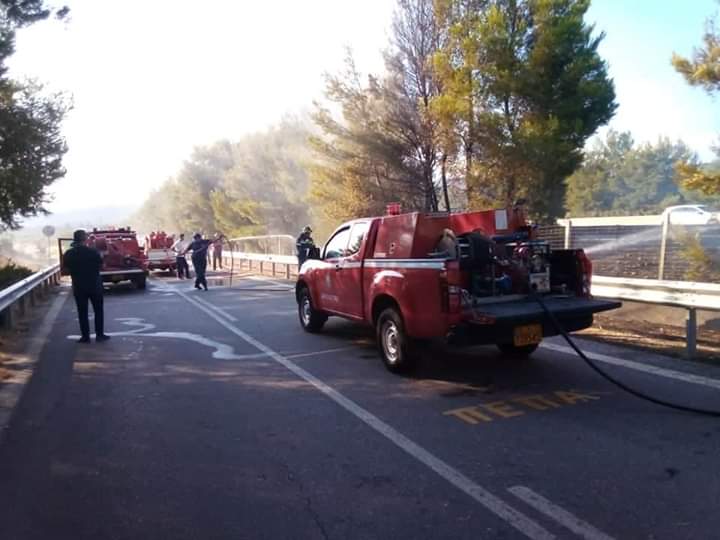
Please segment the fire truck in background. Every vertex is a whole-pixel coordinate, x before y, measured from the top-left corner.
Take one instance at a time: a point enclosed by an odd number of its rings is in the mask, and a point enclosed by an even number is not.
[[[164,231],[151,232],[150,235],[145,237],[144,248],[148,263],[148,270],[153,271],[158,270],[176,272],[176,255],[171,248],[175,240],[173,235],[168,236]]]
[[[103,265],[100,272],[103,282],[116,283],[124,281],[131,281],[139,289],[145,289],[148,272],[147,259],[138,243],[136,233],[130,227],[120,228],[94,229],[88,232],[87,245],[98,250],[103,258]],[[67,275],[66,269],[62,268],[62,259],[64,252],[71,247],[72,239],[68,238],[59,238],[58,243],[61,266],[63,275]]]
[[[542,339],[560,333],[544,311],[543,305],[567,331],[575,331],[592,326],[594,313],[618,308],[620,303],[591,298],[592,265],[581,249],[552,249],[548,243],[535,238],[535,229],[528,223],[522,204],[512,208],[462,213],[401,213],[397,204],[389,207],[388,215],[354,220],[340,226],[329,239],[321,252],[301,266],[296,288],[300,324],[308,332],[319,332],[329,316],[338,316],[375,326],[380,355],[389,370],[396,372],[412,369],[423,340],[440,339],[459,345],[495,344],[508,356],[527,356],[537,348]]]

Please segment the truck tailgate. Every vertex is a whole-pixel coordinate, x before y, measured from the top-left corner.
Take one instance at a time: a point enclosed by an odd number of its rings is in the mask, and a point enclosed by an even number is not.
[[[489,324],[506,322],[517,323],[541,320],[545,317],[543,309],[537,301],[528,298],[507,302],[490,303],[477,306],[466,311],[467,322],[477,324]],[[595,313],[619,308],[622,304],[616,301],[548,295],[543,297],[544,302],[549,310],[560,318],[582,317]]]

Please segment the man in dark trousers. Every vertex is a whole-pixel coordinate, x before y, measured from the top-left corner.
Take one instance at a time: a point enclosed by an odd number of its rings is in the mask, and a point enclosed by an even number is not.
[[[221,242],[224,237],[223,235],[218,236],[217,240],[203,239],[201,233],[197,233],[193,236],[193,240],[182,255],[192,250],[191,260],[196,273],[195,288],[199,290],[202,288],[207,291],[208,290],[206,277],[205,277],[208,261],[208,252],[210,245]]]
[[[185,241],[185,235],[181,233],[178,240],[173,245],[171,249],[176,253],[176,269],[178,278],[182,279],[183,277],[190,278],[190,273],[188,264],[184,254],[184,253],[191,242]]]
[[[88,312],[88,300],[93,304],[96,341],[101,342],[110,339],[104,332],[103,288],[100,273],[102,265],[102,257],[96,249],[86,246],[87,234],[85,230],[76,230],[73,235],[72,247],[63,256],[63,265],[71,274],[73,292],[76,303],[81,333],[80,343],[90,343],[90,336]]]
[[[221,269],[223,268],[222,259],[222,245],[220,242],[220,235],[218,232],[215,236],[215,242],[213,246],[212,255],[212,263],[214,272],[218,267]]]
[[[314,246],[314,241],[311,235],[312,234],[312,230],[310,226],[306,226],[296,240],[296,246],[298,262],[298,268],[300,268],[305,261],[309,258],[311,250]]]

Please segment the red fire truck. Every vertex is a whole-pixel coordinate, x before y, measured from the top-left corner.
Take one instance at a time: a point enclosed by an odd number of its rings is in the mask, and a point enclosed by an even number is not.
[[[507,356],[529,356],[544,337],[559,334],[534,296],[540,294],[546,306],[567,331],[576,331],[591,326],[594,313],[620,307],[620,303],[591,298],[590,291],[592,264],[583,251],[578,249],[552,250],[547,242],[536,240],[535,229],[528,224],[524,208],[517,206],[513,208],[467,213],[409,213],[354,220],[339,227],[332,235],[316,259],[305,262],[300,270],[296,290],[300,323],[307,332],[319,332],[329,316],[339,316],[374,326],[381,358],[390,371],[399,372],[411,369],[417,356],[418,343],[436,337],[457,345],[496,344]]]
[[[144,247],[149,271],[159,270],[175,272],[176,268],[176,255],[171,248],[174,242],[174,237],[168,235],[163,231],[153,232],[145,238]]]
[[[148,272],[147,265],[147,260],[138,243],[136,233],[128,227],[115,229],[94,229],[88,232],[87,245],[96,249],[100,252],[103,258],[103,266],[100,273],[104,282],[117,283],[123,281],[130,281],[140,289],[145,289]],[[59,237],[58,242],[61,265],[63,253],[71,246],[72,239]]]

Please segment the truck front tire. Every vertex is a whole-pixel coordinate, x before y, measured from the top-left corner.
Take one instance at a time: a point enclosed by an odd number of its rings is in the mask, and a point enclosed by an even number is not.
[[[403,320],[396,308],[386,308],[380,315],[377,321],[376,332],[379,351],[386,368],[393,373],[405,373],[410,371],[415,367],[416,359],[412,340],[405,332]]]
[[[311,296],[307,287],[304,287],[300,292],[298,296],[298,313],[301,325],[306,332],[313,333],[320,332],[328,318],[325,314],[317,310],[313,306]]]
[[[534,344],[522,346],[516,346],[512,344],[506,343],[501,344],[497,344],[497,346],[503,355],[515,358],[521,359],[529,357],[533,353],[537,350],[539,344]]]

